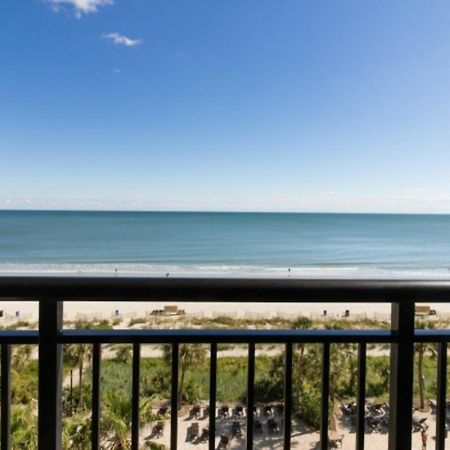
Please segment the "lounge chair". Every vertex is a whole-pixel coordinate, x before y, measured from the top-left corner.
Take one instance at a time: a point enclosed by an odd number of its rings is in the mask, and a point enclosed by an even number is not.
[[[239,418],[244,416],[244,409],[242,405],[237,405],[234,410],[234,415]]]
[[[340,448],[342,447],[342,443],[344,436],[343,434],[338,437],[330,437],[328,440],[329,444],[329,448]]]
[[[152,438],[162,438],[164,434],[164,422],[160,421],[158,421],[154,427],[153,427],[151,435]]]
[[[275,414],[274,413],[272,405],[265,405],[264,408],[264,413],[266,417],[271,417]]]
[[[219,443],[217,448],[220,449],[227,449],[229,446],[230,442],[230,438],[226,435],[221,435]]]
[[[231,430],[232,432],[232,438],[238,438],[242,437],[241,425],[240,422],[236,421],[235,420],[232,424]]]
[[[412,422],[412,428],[414,432],[416,432],[428,429],[428,424],[426,424],[427,417],[419,418],[421,417],[413,413]]]
[[[190,418],[194,418],[198,420],[200,417],[200,415],[201,409],[199,405],[196,405],[191,409],[190,414]]]
[[[434,414],[436,414],[437,408],[437,404],[436,400],[430,399],[429,398],[428,403],[431,409],[431,413]]]
[[[278,434],[280,431],[279,426],[276,420],[269,418],[267,422],[269,433],[270,434]]]
[[[354,401],[353,403],[343,404],[341,405],[341,409],[344,415],[355,415],[356,413],[356,404]]]
[[[378,416],[374,416],[370,415],[372,416],[367,416],[365,419],[366,425],[370,432],[374,432],[378,433],[382,431],[382,418]]]
[[[202,431],[202,433],[200,437],[200,442],[203,443],[207,442],[209,439],[209,429],[207,428],[203,428]]]
[[[166,407],[160,407],[158,411],[156,412],[160,415],[164,415],[168,414],[168,408]]]
[[[254,421],[254,428],[255,432],[262,434],[263,432],[262,424],[260,420],[256,419]]]
[[[229,408],[227,405],[223,405],[223,406],[219,408],[218,415],[219,419],[225,419],[229,418]]]
[[[284,414],[284,404],[281,403],[276,405],[276,410],[279,416],[283,416]]]
[[[192,441],[198,438],[199,436],[199,426],[198,422],[193,422],[191,426],[188,428],[187,433],[187,439],[188,441]]]

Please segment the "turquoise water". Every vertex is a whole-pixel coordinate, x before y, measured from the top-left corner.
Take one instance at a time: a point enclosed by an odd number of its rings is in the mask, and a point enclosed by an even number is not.
[[[242,275],[367,277],[400,276],[425,277],[450,277],[450,215],[399,215],[232,213],[126,212],[84,212],[0,211],[0,273],[33,272],[116,273],[129,273],[159,275],[169,273],[173,275]]]

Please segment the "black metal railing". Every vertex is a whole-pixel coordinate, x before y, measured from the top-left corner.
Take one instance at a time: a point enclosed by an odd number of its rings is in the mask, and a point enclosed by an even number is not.
[[[289,450],[291,446],[292,374],[293,345],[299,343],[317,343],[322,345],[322,381],[320,442],[322,449],[328,448],[330,353],[330,345],[337,343],[358,343],[358,373],[356,431],[356,450],[364,449],[366,354],[368,343],[392,343],[390,367],[390,397],[389,450],[411,450],[412,407],[414,342],[432,342],[438,345],[436,444],[438,450],[445,449],[447,352],[447,343],[450,339],[450,330],[415,330],[415,302],[450,302],[450,281],[410,281],[227,279],[214,279],[54,277],[0,277],[0,301],[39,301],[39,329],[35,331],[4,330],[0,332],[1,358],[1,450],[10,450],[11,409],[11,344],[39,344],[38,421],[38,450],[61,450],[62,380],[62,345],[72,343],[87,343],[93,345],[92,373],[92,423],[91,438],[93,450],[100,449],[100,384],[101,344],[112,343],[133,344],[132,372],[132,423],[131,430],[132,450],[139,448],[140,352],[142,344],[163,343],[172,345],[171,411],[177,411],[178,369],[178,352],[180,343],[204,343],[210,345],[210,411],[215,411],[217,379],[217,345],[221,343],[248,343],[247,411],[253,411],[254,404],[255,358],[255,343],[281,343],[285,345],[284,448]],[[131,301],[224,302],[322,302],[387,303],[391,305],[391,330],[205,330],[154,329],[148,330],[63,330],[63,302],[84,301],[109,301],[113,300]],[[171,414],[171,450],[177,450],[177,414]],[[253,414],[247,413],[247,449],[253,449]],[[209,449],[215,449],[215,414],[209,414]]]

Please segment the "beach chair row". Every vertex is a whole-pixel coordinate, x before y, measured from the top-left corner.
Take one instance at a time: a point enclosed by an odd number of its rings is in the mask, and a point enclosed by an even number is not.
[[[247,408],[241,405],[237,405],[233,407],[225,404],[216,409],[216,416],[218,419],[241,418],[247,416]],[[266,405],[253,407],[253,413],[254,417],[263,417],[270,418],[268,417],[283,416],[284,408],[282,404],[273,405],[270,404]],[[209,417],[210,410],[208,406],[204,407],[202,412],[201,405],[195,405],[190,410],[188,419],[193,420],[200,420]]]

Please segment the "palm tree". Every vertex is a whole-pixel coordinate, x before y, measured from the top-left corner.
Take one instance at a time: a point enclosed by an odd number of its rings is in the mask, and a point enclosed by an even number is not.
[[[78,367],[78,384],[79,398],[77,407],[80,408],[83,403],[83,389],[82,391],[83,381],[84,367],[86,360],[90,360],[92,356],[92,346],[88,344],[68,344],[64,346],[64,361],[71,368]],[[82,320],[77,320],[74,326],[75,329],[89,329],[92,325],[90,322]]]
[[[132,401],[131,396],[124,391],[112,390],[106,391],[104,412],[102,420],[102,426],[104,430],[104,445],[101,447],[107,450],[129,450],[131,447],[130,430],[131,426],[131,417]],[[140,413],[139,415],[141,424],[146,425],[156,420],[161,420],[161,416],[153,413],[151,406],[152,398],[145,398],[140,401]]]
[[[178,409],[180,409],[183,397],[185,384],[185,377],[186,373],[189,368],[201,365],[205,362],[207,351],[205,346],[201,344],[180,344],[178,354],[178,362],[180,374],[180,380],[178,389],[177,400]],[[164,346],[164,359],[171,364],[172,358],[171,346]]]
[[[123,391],[113,390],[107,390],[105,398],[105,405],[103,419],[103,428],[105,431],[105,445],[102,447],[108,450],[129,450],[131,447],[130,435],[129,431],[131,426],[131,412],[132,404],[130,395]]]
[[[131,354],[132,346],[130,345],[123,344],[116,347],[115,356],[114,361],[115,361],[119,363],[126,364],[130,362],[131,358]]]
[[[292,329],[305,330],[309,329],[312,327],[313,323],[311,319],[306,317],[300,316],[298,318],[293,321],[291,327]],[[305,351],[305,343],[299,343],[298,345],[300,349],[300,356],[299,361],[301,366],[303,362]]]
[[[84,368],[85,362],[90,360],[92,356],[92,346],[87,344],[69,344],[64,347],[64,359],[67,364],[71,367],[78,367],[78,386],[79,396],[77,408],[82,407],[83,403],[83,380]]]
[[[425,378],[423,374],[423,368],[424,358],[427,353],[431,353],[432,357],[435,355],[435,348],[433,344],[422,342],[414,344],[414,350],[417,357],[418,391],[419,389],[419,409],[421,410],[425,409]],[[434,322],[428,321],[416,321],[416,329],[434,329],[435,327]]]
[[[299,343],[298,345],[300,352],[298,359],[297,374],[296,380],[299,385],[299,389],[297,389],[297,405],[301,404],[300,403],[301,388],[300,388],[303,381],[303,377],[304,373],[303,369],[304,365],[305,348],[305,343]],[[303,316],[300,316],[292,322],[291,327],[292,329],[305,330],[312,328],[313,323],[311,319]]]
[[[337,389],[341,390],[346,387],[349,395],[354,395],[356,390],[356,384],[357,368],[356,363],[357,345],[353,343],[347,343],[343,344],[333,344],[330,348],[330,395],[332,400],[334,401],[336,392]],[[337,321],[333,321],[325,325],[325,329],[340,330],[345,330],[351,328],[350,324]],[[346,379],[344,374],[348,374],[350,376]]]
[[[17,449],[18,448],[30,450],[34,450],[37,449],[37,422],[32,410],[29,405],[13,405],[12,411],[11,432],[11,448]]]
[[[29,345],[19,345],[13,347],[12,358],[12,399],[13,403],[17,403],[27,405],[37,396],[37,381],[36,377],[37,371],[36,365],[32,364],[31,355],[33,351],[33,346]]]
[[[75,414],[74,416],[65,418],[63,424],[63,449],[66,450],[74,449],[81,450],[87,450],[91,448],[91,428],[89,420],[87,420],[86,416],[83,412],[82,414]]]

